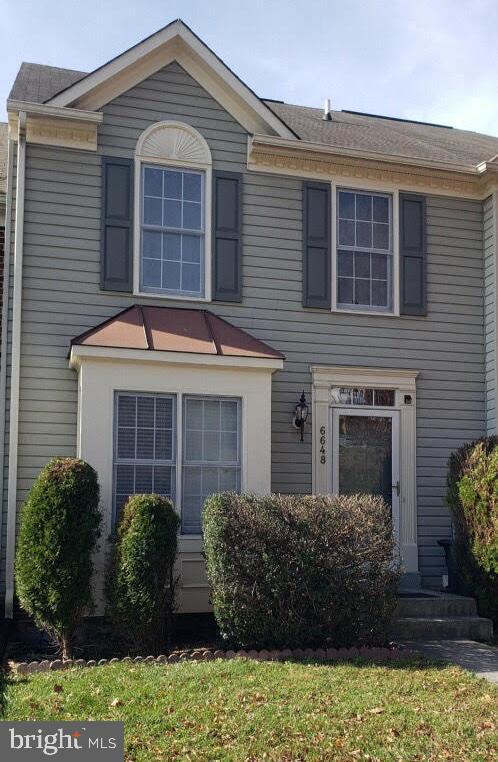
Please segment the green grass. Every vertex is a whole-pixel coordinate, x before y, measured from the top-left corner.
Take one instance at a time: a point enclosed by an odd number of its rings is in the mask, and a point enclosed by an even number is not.
[[[305,760],[391,760],[401,762],[444,760],[459,762],[496,760],[498,692],[494,687],[454,667],[441,668],[424,662],[368,664],[358,661],[352,664],[262,663],[238,659],[230,661],[190,662],[166,666],[116,664],[93,668],[10,678],[5,688],[6,707],[4,719],[74,719],[120,719],[125,721],[126,760],[224,760],[247,762],[274,760],[298,762]]]

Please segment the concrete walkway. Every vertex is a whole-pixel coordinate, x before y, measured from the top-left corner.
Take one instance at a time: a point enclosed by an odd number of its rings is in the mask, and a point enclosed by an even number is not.
[[[436,640],[432,641],[412,640],[405,642],[409,647],[419,651],[430,657],[440,659],[460,666],[493,683],[498,684],[498,647],[470,640]]]

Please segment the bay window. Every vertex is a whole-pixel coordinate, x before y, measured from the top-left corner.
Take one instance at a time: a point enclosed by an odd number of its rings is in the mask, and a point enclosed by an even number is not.
[[[241,491],[241,402],[239,398],[186,395],[173,395],[118,392],[116,396],[114,422],[114,471],[113,504],[115,521],[130,495],[141,493],[156,493],[169,497],[178,505],[182,523],[182,534],[199,535],[202,529],[202,510],[205,499],[211,494],[223,491]],[[180,437],[177,424],[178,410],[182,412],[183,424]]]

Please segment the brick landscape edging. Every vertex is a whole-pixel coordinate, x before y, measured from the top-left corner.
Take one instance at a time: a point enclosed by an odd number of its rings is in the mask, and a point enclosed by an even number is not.
[[[315,649],[251,650],[241,650],[197,649],[181,651],[175,651],[168,655],[138,657],[130,657],[94,660],[79,659],[63,661],[58,659],[52,661],[46,660],[19,663],[13,667],[18,674],[28,674],[77,668],[101,666],[108,664],[122,663],[171,664],[187,661],[207,661],[217,659],[224,659],[243,658],[262,661],[309,660],[321,662],[346,661],[361,658],[374,661],[379,660],[409,660],[419,653],[406,648],[366,647],[358,648],[322,649]]]

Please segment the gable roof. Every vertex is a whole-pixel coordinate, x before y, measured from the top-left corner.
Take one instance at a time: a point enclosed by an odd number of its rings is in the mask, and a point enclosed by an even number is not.
[[[98,82],[107,76],[112,79],[118,76],[115,71],[131,66],[130,57],[136,62],[141,55],[148,56],[147,47],[152,45],[153,50],[161,52],[175,37],[181,37],[184,49],[187,43],[193,45],[206,56],[211,65],[216,66],[252,103],[257,102],[264,110],[265,120],[272,114],[277,121],[272,123],[272,129],[281,137],[285,136],[329,148],[401,157],[409,161],[444,162],[475,167],[484,162],[488,162],[498,154],[498,137],[480,134],[475,132],[393,118],[347,111],[333,111],[331,121],[324,121],[321,109],[259,99],[182,21],[176,20],[166,27],[90,73],[23,62],[8,98],[13,101],[25,101],[58,105],[68,102],[77,105],[82,92],[101,87]],[[190,72],[193,76],[206,75],[209,65]],[[258,119],[252,124],[253,128],[262,124],[261,111]],[[189,61],[180,61],[182,66],[188,65]],[[176,61],[181,58],[176,49]],[[235,100],[226,105],[238,105]]]
[[[214,96],[250,132],[261,132],[288,138],[296,137],[279,116],[268,107],[181,19],[177,19],[83,77],[78,78],[70,84],[59,90],[45,101],[49,105],[60,107],[77,107],[88,110],[97,109],[170,63],[175,59]]]
[[[71,346],[83,346],[188,353],[234,357],[273,359],[284,359],[283,354],[207,310],[190,309],[134,305],[72,340]]]

